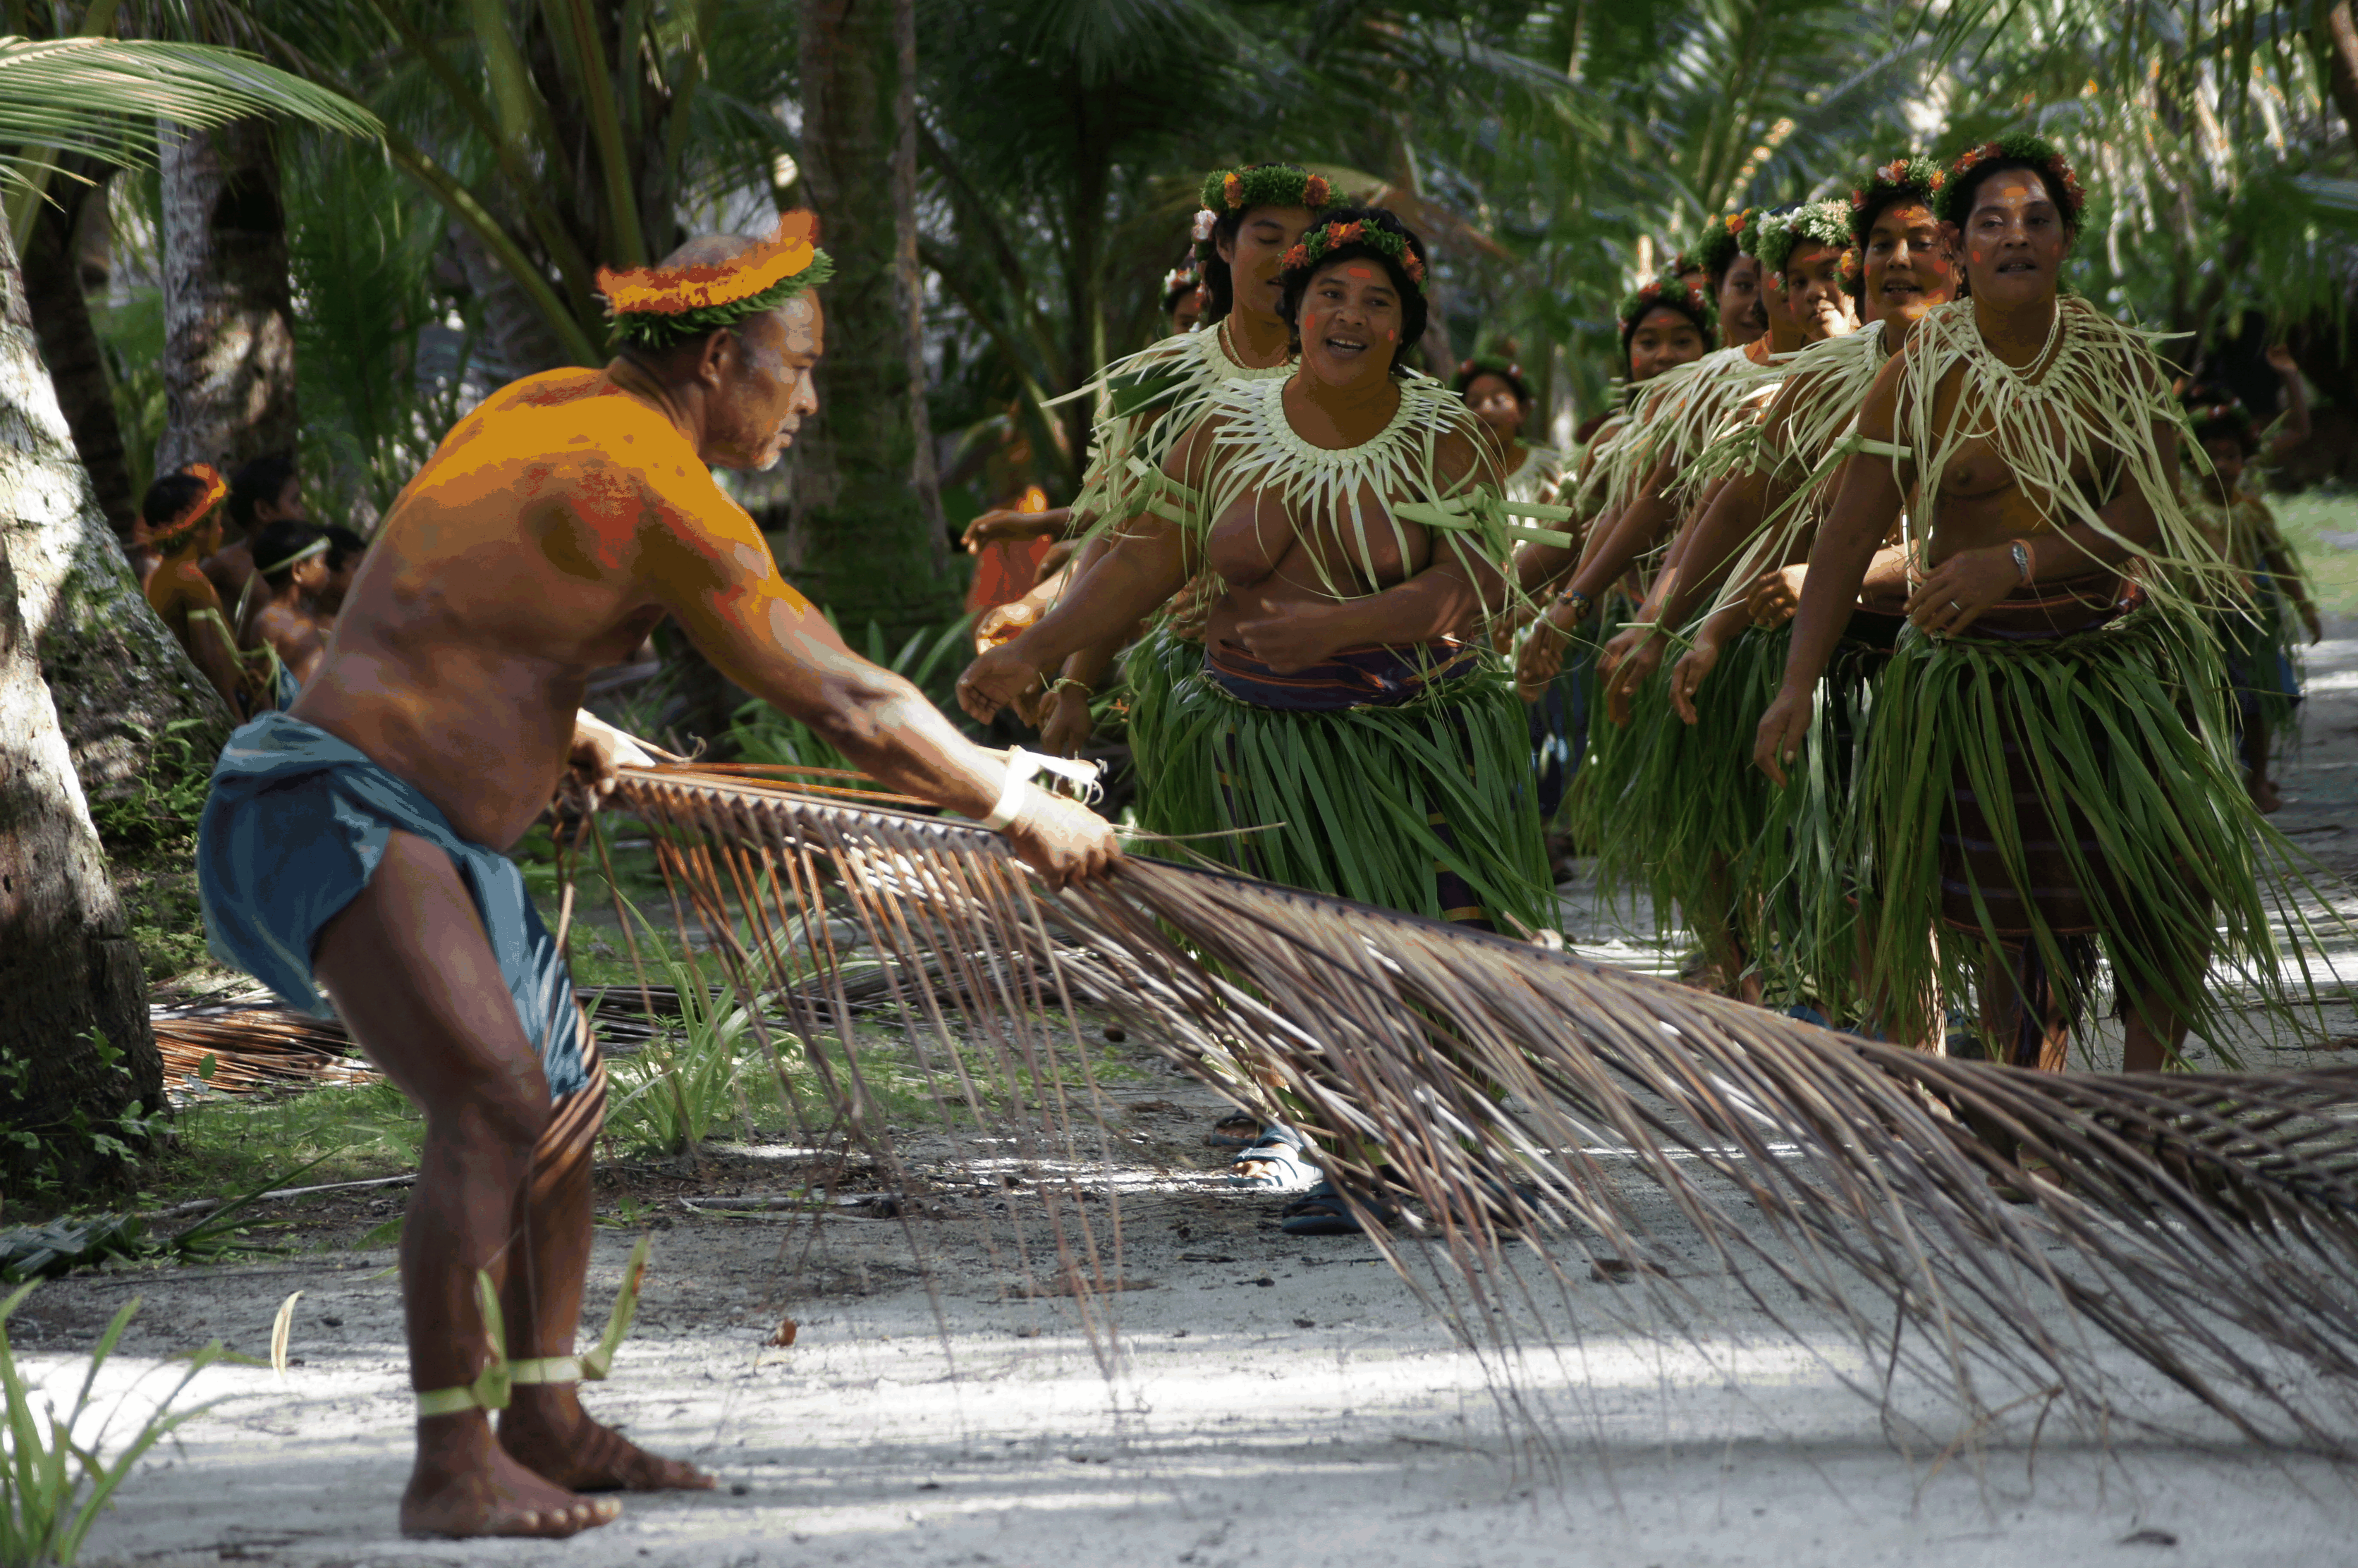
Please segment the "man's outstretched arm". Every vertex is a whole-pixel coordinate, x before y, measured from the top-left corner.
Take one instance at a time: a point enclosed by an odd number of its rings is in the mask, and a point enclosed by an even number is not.
[[[644,535],[644,568],[653,594],[722,675],[811,729],[860,769],[890,786],[975,819],[989,819],[1000,805],[1006,776],[1004,764],[966,738],[911,682],[853,654],[821,613],[785,581],[752,519],[717,495],[711,504],[665,530]],[[1025,860],[1057,881],[1103,870],[1115,854],[1110,828],[1093,815],[1026,784],[1018,795],[1016,816],[1006,830]]]

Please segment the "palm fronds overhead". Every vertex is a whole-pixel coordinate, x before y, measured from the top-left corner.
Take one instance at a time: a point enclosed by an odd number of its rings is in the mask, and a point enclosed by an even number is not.
[[[134,167],[152,162],[155,120],[203,128],[257,114],[282,114],[355,135],[376,137],[382,127],[372,114],[339,94],[239,52],[203,45],[91,38],[42,40],[0,37],[0,145],[73,152]],[[0,182],[22,188],[30,182],[20,161],[0,161]]]
[[[820,1077],[844,1122],[898,1168],[862,1075],[877,1036],[903,1033],[943,1102],[990,1121],[994,1105],[1035,1106],[1025,1156],[1085,1176],[1094,1158],[1082,1143],[1090,1066],[1070,1009],[1083,1000],[1120,1013],[1174,1063],[1258,1111],[1276,1108],[1239,1065],[1248,1061],[1346,1173],[1406,1190],[1438,1217],[1429,1269],[1370,1218],[1370,1235],[1467,1345],[1512,1367],[1552,1295],[1563,1305],[1602,1262],[1664,1256],[1660,1200],[1625,1188],[1616,1172],[1647,1177],[1759,1315],[1798,1339],[1795,1299],[1845,1327],[1865,1373],[1835,1369],[1869,1399],[1889,1400],[1902,1373],[1947,1391],[1976,1422],[2027,1396],[2102,1434],[2166,1425],[2098,1359],[2106,1342],[2122,1346],[2253,1439],[2351,1452],[2358,1367],[2358,1073],[2055,1076],[1915,1054],[1496,937],[1255,881],[1130,860],[1108,881],[1051,894],[978,827],[813,799],[738,778],[672,769],[627,773],[615,804],[652,824],[679,912],[741,976],[770,975],[791,948],[795,983],[771,995]],[[891,974],[899,1025],[861,1041],[828,922],[795,919],[834,889]],[[1055,1196],[1042,1184],[1064,1268],[1083,1294],[1118,1266],[1119,1213]],[[1639,1264],[1632,1326],[1655,1336],[1700,1332],[1703,1293]],[[1511,1231],[1531,1245],[1537,1270],[1504,1247]],[[2033,1180],[2010,1155],[2055,1172]]]

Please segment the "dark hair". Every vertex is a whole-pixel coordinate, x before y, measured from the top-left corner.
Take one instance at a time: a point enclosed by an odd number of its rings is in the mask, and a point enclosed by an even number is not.
[[[1617,307],[1621,362],[1626,365],[1633,336],[1647,315],[1656,308],[1667,308],[1684,316],[1693,325],[1707,348],[1716,338],[1718,322],[1716,308],[1712,298],[1682,282],[1675,272],[1666,272],[1628,294]]]
[[[1522,374],[1520,365],[1504,359],[1487,356],[1479,356],[1460,362],[1454,383],[1454,389],[1461,399],[1465,398],[1474,382],[1486,374],[1499,379],[1509,386],[1520,403],[1530,405],[1534,401]]]
[[[2017,132],[1968,150],[1948,168],[1933,200],[1935,216],[1962,229],[1971,218],[1979,186],[1996,174],[2017,169],[2034,173],[2061,214],[2068,235],[2076,239],[2086,198],[2075,173],[2057,145],[2033,134]]]
[[[1928,157],[1902,155],[1872,170],[1865,183],[1854,189],[1850,196],[1852,244],[1862,253],[1866,248],[1875,221],[1892,205],[1917,201],[1933,210],[1940,188],[1946,181],[1946,172],[1937,160]]]
[[[230,475],[226,511],[243,532],[251,532],[255,523],[254,513],[257,504],[264,502],[276,503],[288,481],[297,477],[297,468],[292,460],[280,454],[266,454],[245,462]]]
[[[265,583],[274,589],[283,589],[291,578],[294,563],[291,558],[323,537],[323,530],[314,524],[283,518],[265,524],[252,536],[251,550],[256,570],[263,573]]]
[[[2230,387],[2219,384],[2199,383],[2188,386],[2180,395],[2196,445],[2221,438],[2234,439],[2247,458],[2258,450],[2257,432],[2249,408]]]
[[[208,487],[202,479],[189,473],[175,471],[159,476],[148,488],[143,498],[141,511],[142,519],[152,527],[168,524],[182,514],[204,494]]]
[[[1200,194],[1204,213],[1214,217],[1207,232],[1201,228],[1192,254],[1199,265],[1208,301],[1201,324],[1207,326],[1225,319],[1233,307],[1233,280],[1229,263],[1219,254],[1219,242],[1225,240],[1233,247],[1245,219],[1260,207],[1301,205],[1316,216],[1328,210],[1326,181],[1294,164],[1271,160],[1207,174]],[[1235,204],[1231,205],[1223,188],[1234,180]],[[1166,301],[1165,314],[1177,301]]]
[[[341,525],[327,524],[320,528],[329,542],[329,549],[324,558],[330,571],[341,570],[346,563],[365,555],[370,542],[360,535]]]
[[[1737,234],[1758,218],[1758,209],[1746,208],[1708,221],[1693,243],[1677,258],[1682,264],[1690,261],[1706,273],[1711,292],[1715,296],[1723,287],[1727,274],[1741,253]]]
[[[1365,258],[1383,265],[1402,305],[1402,337],[1390,366],[1395,377],[1410,374],[1404,353],[1423,338],[1429,320],[1429,304],[1420,279],[1428,270],[1422,241],[1392,212],[1378,208],[1347,207],[1328,211],[1315,228],[1287,256],[1282,275],[1282,293],[1280,313],[1291,330],[1294,348],[1300,351],[1299,307],[1312,278],[1341,262]],[[1346,227],[1354,223],[1396,237],[1401,258],[1365,238],[1348,240],[1325,249],[1313,259],[1308,253],[1308,242],[1325,229]],[[1413,258],[1413,274],[1406,258]]]

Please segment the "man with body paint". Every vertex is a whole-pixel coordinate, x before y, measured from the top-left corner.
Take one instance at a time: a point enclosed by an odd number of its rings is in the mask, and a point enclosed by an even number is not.
[[[579,708],[591,671],[624,659],[667,614],[724,676],[806,724],[883,783],[1004,830],[1017,856],[1056,882],[1103,871],[1116,853],[1105,822],[1040,791],[967,741],[910,683],[850,654],[824,616],[784,580],[755,523],[715,485],[708,468],[769,469],[809,411],[825,324],[814,287],[828,271],[809,213],[795,213],[768,240],[698,238],[656,267],[601,276],[622,350],[605,368],[557,370],[508,385],[460,422],[394,505],[353,583],[322,662],[294,708],[241,728],[221,757],[200,828],[200,882],[214,946],[294,1005],[324,1012],[323,989],[362,1048],[425,1110],[427,1135],[401,1249],[418,1448],[400,1520],[409,1534],[565,1536],[612,1519],[618,1506],[582,1492],[710,1487],[692,1467],[650,1455],[582,1411],[577,1381],[602,1374],[616,1336],[580,1358],[572,1354],[590,1245],[590,1153],[604,1107],[603,1073],[557,950],[502,850],[538,818],[568,769],[596,790],[638,749]]]

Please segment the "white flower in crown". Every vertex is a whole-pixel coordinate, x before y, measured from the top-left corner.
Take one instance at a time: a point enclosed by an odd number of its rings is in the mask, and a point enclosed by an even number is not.
[[[1194,219],[1193,239],[1199,243],[1211,239],[1218,215],[1207,208],[1198,210]]]

